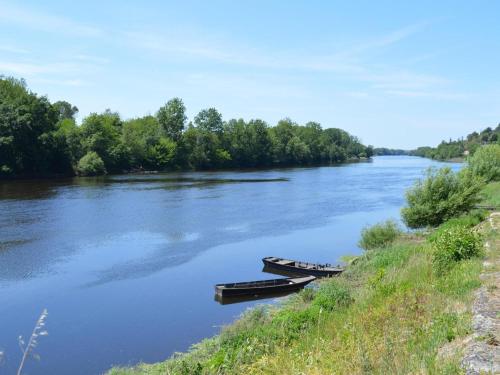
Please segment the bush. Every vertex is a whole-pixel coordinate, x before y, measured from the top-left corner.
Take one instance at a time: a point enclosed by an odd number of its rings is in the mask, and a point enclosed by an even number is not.
[[[496,144],[490,144],[482,147],[477,150],[472,157],[468,160],[469,167],[474,174],[483,177],[487,181],[500,180],[500,145]]]
[[[353,301],[350,291],[346,286],[336,280],[334,281],[328,281],[321,285],[312,303],[313,306],[317,306],[326,310],[331,311],[337,308],[347,306]]]
[[[432,239],[433,245],[433,265],[438,274],[442,274],[454,266],[457,262],[482,255],[482,238],[475,230],[462,225],[456,225],[444,229],[436,236]]]
[[[388,220],[384,222],[376,224],[370,227],[364,228],[361,233],[361,239],[358,244],[362,249],[369,250],[384,247],[390,244],[401,234],[401,230],[398,225],[394,220]]]
[[[464,227],[471,228],[477,225],[483,221],[488,216],[485,210],[474,210],[474,211],[456,218],[451,219],[440,225],[434,232],[429,235],[428,240],[432,242],[445,231],[453,227],[460,226]]]
[[[80,159],[77,166],[77,173],[82,176],[92,176],[101,175],[106,173],[106,169],[103,161],[96,152],[90,151]]]
[[[478,194],[484,184],[483,179],[473,174],[469,168],[465,168],[456,174],[448,167],[439,170],[429,169],[424,180],[418,180],[412,188],[406,192],[406,197],[408,205],[402,209],[402,217],[407,226],[414,228],[419,228],[427,226],[437,226],[442,223],[451,218],[456,217],[470,210],[479,200]]]

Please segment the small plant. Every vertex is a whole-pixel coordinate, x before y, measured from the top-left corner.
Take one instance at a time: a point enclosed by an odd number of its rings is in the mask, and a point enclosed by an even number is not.
[[[305,288],[305,289],[301,291],[299,295],[304,303],[308,303],[312,301],[314,299],[315,295],[316,294],[314,289],[310,288]]]
[[[361,235],[361,239],[358,244],[362,248],[366,250],[371,250],[377,248],[381,248],[386,246],[390,244],[396,240],[398,236],[402,233],[397,223],[393,220],[388,220],[384,222],[376,224],[372,226],[363,229]]]
[[[474,230],[462,225],[457,225],[445,229],[432,239],[433,245],[433,266],[438,274],[442,274],[454,266],[457,262],[479,256],[482,254],[483,249],[481,236]]]
[[[44,329],[45,321],[48,315],[47,309],[44,309],[37,322],[27,343],[26,344],[22,336],[19,336],[18,340],[20,348],[23,353],[22,359],[18,368],[17,375],[21,375],[24,366],[28,357],[31,356],[39,361],[40,358],[38,354],[34,353],[34,351],[38,344],[38,337],[48,335],[48,331]]]
[[[92,176],[101,175],[106,173],[106,169],[103,161],[100,157],[96,152],[90,151],[80,159],[77,166],[77,171],[79,175],[84,176]]]
[[[350,291],[347,286],[337,281],[328,281],[321,285],[312,303],[315,306],[317,306],[325,310],[330,311],[340,307],[344,307],[349,305],[353,300]]]
[[[460,226],[468,228],[472,228],[482,222],[487,216],[484,210],[476,210],[469,213],[456,218],[451,219],[442,224],[433,232],[429,235],[428,239],[431,243],[438,237],[440,236],[442,232],[453,227]]]

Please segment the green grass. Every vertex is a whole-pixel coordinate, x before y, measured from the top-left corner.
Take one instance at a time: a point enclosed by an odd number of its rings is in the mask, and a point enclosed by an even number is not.
[[[485,187],[481,193],[481,204],[485,205],[489,205],[497,207],[500,207],[500,182],[492,182],[485,186]]]

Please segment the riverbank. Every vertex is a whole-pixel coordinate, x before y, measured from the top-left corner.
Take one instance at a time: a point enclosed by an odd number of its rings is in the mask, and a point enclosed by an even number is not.
[[[315,290],[307,289],[289,299],[280,307],[264,306],[250,310],[233,324],[223,329],[221,334],[197,344],[187,354],[179,354],[164,362],[153,364],[141,364],[133,368],[113,368],[109,375],[150,374],[195,374],[226,373],[230,374],[327,373],[461,373],[461,351],[448,351],[444,356],[441,349],[453,342],[465,338],[472,330],[471,308],[475,290],[482,285],[480,275],[483,268],[483,259],[475,258],[462,261],[442,276],[433,272],[431,234],[417,233],[401,235],[392,245],[366,252],[338,278],[322,281]],[[500,184],[490,184],[484,191],[485,205],[500,198]],[[475,211],[461,221],[476,226],[483,215]],[[489,251],[499,251],[492,247]]]
[[[119,172],[93,176],[79,176],[75,173],[63,174],[29,175],[0,175],[0,182],[7,181],[52,180],[56,179],[73,178],[77,177],[82,178],[100,178],[108,176],[133,175],[150,175],[174,173],[193,172],[230,172],[241,171],[248,172],[272,170],[285,170],[295,168],[304,168],[323,167],[330,166],[335,167],[357,163],[370,162],[374,161],[372,157],[351,157],[341,162],[323,163],[295,164],[271,164],[258,167],[226,167],[206,169],[184,168],[173,168],[161,170],[124,170]]]

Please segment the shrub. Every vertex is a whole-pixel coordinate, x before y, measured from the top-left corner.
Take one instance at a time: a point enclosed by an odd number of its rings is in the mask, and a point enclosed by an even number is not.
[[[101,175],[106,173],[106,169],[103,161],[96,152],[90,151],[80,159],[77,166],[77,171],[79,175],[86,176],[92,176]]]
[[[312,303],[313,306],[317,306],[326,310],[331,311],[337,308],[347,306],[353,301],[350,291],[347,286],[335,280],[336,281],[328,281],[321,285],[317,293],[315,298]]]
[[[474,174],[483,177],[487,181],[500,180],[500,145],[496,144],[492,144],[490,145],[486,145],[478,149],[474,154],[468,161],[469,167]]]
[[[456,262],[482,255],[482,238],[475,230],[462,225],[456,225],[443,229],[438,236],[433,237],[433,265],[438,274],[442,274],[454,266]]]
[[[482,210],[474,210],[474,211],[456,218],[453,218],[440,225],[434,232],[429,235],[428,239],[432,242],[444,231],[453,227],[460,226],[471,228],[477,225],[483,221],[487,216],[486,211]]]
[[[451,218],[456,217],[468,211],[479,201],[478,194],[483,185],[483,179],[472,173],[470,169],[466,168],[455,174],[448,166],[439,170],[429,169],[424,180],[418,180],[412,188],[406,192],[406,197],[408,205],[402,209],[402,217],[407,226],[414,228],[419,228],[427,226],[436,226]]]
[[[401,230],[398,225],[394,220],[388,220],[384,222],[376,224],[372,226],[363,229],[361,235],[361,239],[358,244],[362,249],[369,250],[384,247],[390,244],[401,234]]]

